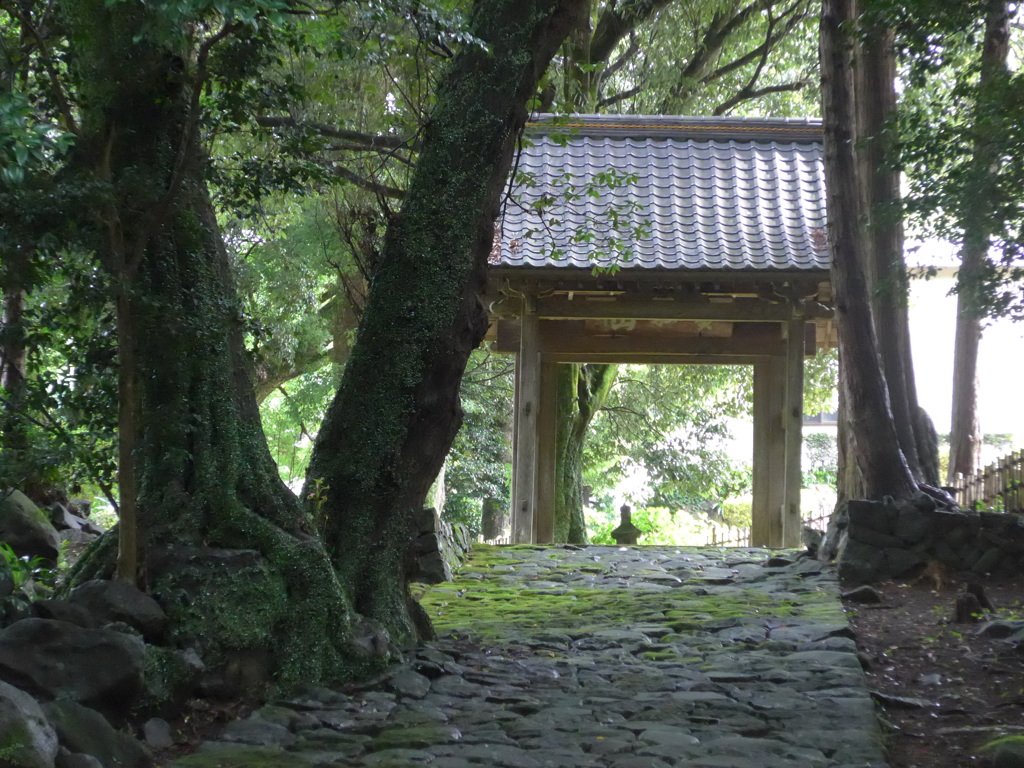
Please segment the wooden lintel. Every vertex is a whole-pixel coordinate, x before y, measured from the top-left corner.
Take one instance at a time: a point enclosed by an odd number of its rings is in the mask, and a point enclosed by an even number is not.
[[[793,308],[787,303],[742,298],[729,301],[681,301],[672,299],[580,298],[571,300],[562,296],[554,296],[538,300],[538,316],[543,319],[625,319],[648,320],[714,320],[740,322],[786,322],[793,316]],[[815,305],[815,316],[831,316],[831,310],[821,305]]]
[[[714,354],[710,355],[696,354],[648,354],[626,353],[542,353],[541,357],[543,362],[606,364],[663,365],[679,364],[684,365],[753,365],[764,360],[765,356]]]

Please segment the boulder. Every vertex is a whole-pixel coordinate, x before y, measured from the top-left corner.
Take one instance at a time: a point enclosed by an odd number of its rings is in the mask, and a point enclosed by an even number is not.
[[[96,536],[101,535],[105,530],[85,518],[75,514],[62,504],[56,503],[50,507],[50,521],[56,530],[75,530]]]
[[[59,750],[55,766],[55,768],[106,768],[96,757],[80,753],[73,753],[63,747]]]
[[[41,599],[33,602],[31,606],[34,615],[39,618],[56,620],[74,624],[80,627],[91,629],[99,628],[100,624],[92,612],[83,606],[73,604],[65,600],[53,599]]]
[[[71,498],[67,504],[67,508],[75,515],[82,518],[89,518],[91,514],[92,501],[82,498]]]
[[[74,605],[83,607],[105,622],[123,622],[139,630],[147,641],[157,643],[161,641],[167,629],[168,619],[164,611],[156,601],[133,586],[119,581],[93,580],[79,585],[72,589],[67,600]]]
[[[89,755],[97,759],[101,765],[123,768],[148,768],[152,763],[151,755],[143,745],[131,736],[114,728],[104,716],[94,710],[71,701],[55,701],[45,705],[44,710],[55,728],[61,746],[73,753]]]
[[[18,490],[0,491],[0,541],[8,543],[18,556],[39,557],[52,564],[57,563],[60,539],[58,533],[47,517],[31,500]]]
[[[0,678],[40,698],[70,700],[95,708],[119,723],[130,710],[143,689],[144,647],[142,638],[102,629],[86,629],[67,622],[36,618],[26,618],[0,630]]]
[[[57,735],[47,720],[40,705],[28,694],[4,682],[0,682],[0,756],[0,763],[27,768],[52,768],[58,751]]]
[[[166,720],[159,718],[152,718],[143,725],[143,732],[146,744],[152,749],[157,750],[165,750],[174,746],[174,738],[171,725]]]
[[[995,739],[981,748],[985,756],[983,764],[986,768],[1024,768],[1024,739],[1004,737]]]

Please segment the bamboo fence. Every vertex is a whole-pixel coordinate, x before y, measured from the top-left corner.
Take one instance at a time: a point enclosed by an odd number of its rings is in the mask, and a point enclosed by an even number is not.
[[[975,509],[984,507],[1009,512],[1024,512],[1024,450],[1008,453],[969,477],[958,475],[954,483],[953,492],[957,502],[961,507]]]
[[[743,527],[737,527],[725,525],[713,525],[709,532],[706,544],[710,546],[733,547],[750,547],[751,530],[749,526]],[[827,528],[831,512],[817,512],[803,518],[803,524],[822,531]]]

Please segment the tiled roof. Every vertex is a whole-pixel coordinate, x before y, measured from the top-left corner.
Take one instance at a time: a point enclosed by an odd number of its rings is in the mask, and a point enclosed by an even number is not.
[[[718,270],[825,270],[830,266],[824,238],[825,205],[820,122],[808,120],[697,118],[580,115],[551,121],[550,117],[529,125],[517,165],[513,192],[500,220],[491,264],[503,267],[590,267],[617,264],[622,268]]]

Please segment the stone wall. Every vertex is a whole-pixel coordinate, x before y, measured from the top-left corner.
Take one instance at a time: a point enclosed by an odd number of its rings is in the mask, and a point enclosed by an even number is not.
[[[430,584],[453,580],[454,571],[465,557],[471,545],[471,538],[466,527],[460,524],[452,525],[441,519],[434,508],[424,508],[414,522],[416,531],[412,544],[414,564],[413,572],[409,576],[409,580]]]
[[[1024,573],[1024,521],[1016,514],[945,510],[924,504],[909,502],[882,502],[851,500],[834,515],[822,547],[823,557],[835,556],[840,576],[853,582],[866,583],[913,575],[929,562],[937,561],[954,573],[995,574]]]

